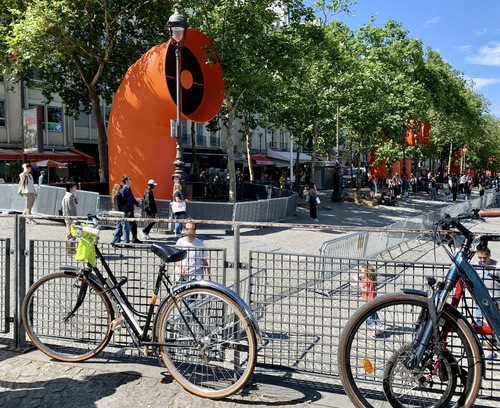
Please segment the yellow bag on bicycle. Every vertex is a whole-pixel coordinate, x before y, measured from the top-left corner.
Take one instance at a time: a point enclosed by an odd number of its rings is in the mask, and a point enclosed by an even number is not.
[[[82,232],[80,239],[78,243],[75,259],[80,261],[87,260],[92,266],[96,266],[96,254],[94,244],[97,238],[97,236],[91,233],[87,232]]]

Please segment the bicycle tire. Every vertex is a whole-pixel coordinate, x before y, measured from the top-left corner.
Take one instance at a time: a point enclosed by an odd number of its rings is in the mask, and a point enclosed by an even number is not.
[[[157,337],[161,344],[160,351],[162,359],[170,373],[187,391],[199,396],[214,399],[224,398],[237,392],[246,385],[251,378],[256,364],[257,346],[255,332],[242,308],[228,296],[219,290],[211,288],[192,288],[178,293],[161,309],[156,329]]]
[[[417,370],[409,370],[402,364],[394,363],[414,339],[419,317],[428,309],[426,297],[412,294],[397,293],[380,296],[358,309],[344,328],[339,342],[338,361],[339,374],[346,393],[356,407],[444,407],[450,403],[460,401],[460,407],[468,407],[472,406],[479,391],[482,377],[482,351],[476,336],[470,326],[461,314],[450,306],[445,307],[440,317],[440,327],[446,323],[451,330],[447,337],[447,347],[444,354],[445,368],[452,376],[442,382],[436,372],[430,372],[437,360],[433,350],[433,344],[429,346],[427,364]],[[381,333],[373,333],[365,321],[376,312],[385,326]]]
[[[97,284],[92,279],[86,279],[85,283],[73,272],[65,272],[47,275],[35,283],[29,290],[23,302],[22,311],[22,317],[25,329],[30,339],[37,348],[50,357],[60,361],[71,362],[83,361],[97,354],[107,346],[112,334],[111,324],[114,314],[110,301]],[[84,288],[86,284],[85,298],[72,317],[67,318],[69,313],[76,307],[78,292]]]

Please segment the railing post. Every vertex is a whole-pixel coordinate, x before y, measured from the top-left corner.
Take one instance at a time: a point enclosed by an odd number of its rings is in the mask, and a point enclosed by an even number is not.
[[[15,254],[16,259],[15,282],[14,292],[16,300],[14,323],[14,341],[16,350],[20,350],[26,347],[26,337],[21,316],[22,305],[26,292],[26,220],[23,216],[15,215],[15,239],[16,243]]]
[[[234,243],[234,264],[235,280],[235,284],[234,288],[236,293],[241,297],[240,288],[240,281],[241,277],[240,266],[240,225],[236,223],[233,223]]]

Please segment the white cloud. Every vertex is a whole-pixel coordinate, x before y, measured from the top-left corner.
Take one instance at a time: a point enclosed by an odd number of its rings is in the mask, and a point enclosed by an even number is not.
[[[489,30],[486,28],[481,28],[483,29],[479,29],[475,31],[473,31],[473,35],[474,34],[477,36],[482,36],[488,33]]]
[[[479,47],[476,54],[471,56],[466,59],[473,64],[485,65],[490,66],[500,66],[500,42],[489,42],[488,44],[483,46]]]
[[[441,21],[441,17],[437,16],[438,17],[434,17],[428,20],[424,23],[424,27],[429,27],[431,25],[439,23]]]
[[[466,53],[470,53],[472,50],[472,46],[470,45],[463,45],[456,47],[459,52]]]
[[[471,78],[471,79],[474,83],[474,90],[477,91],[482,89],[485,87],[499,83],[500,83],[500,78]]]

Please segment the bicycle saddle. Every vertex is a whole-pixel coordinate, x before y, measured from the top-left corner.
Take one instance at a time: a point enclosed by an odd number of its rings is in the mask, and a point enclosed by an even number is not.
[[[175,262],[185,259],[187,253],[185,250],[181,250],[171,247],[167,245],[158,243],[155,243],[150,246],[151,253],[152,252],[159,257],[166,263]]]

